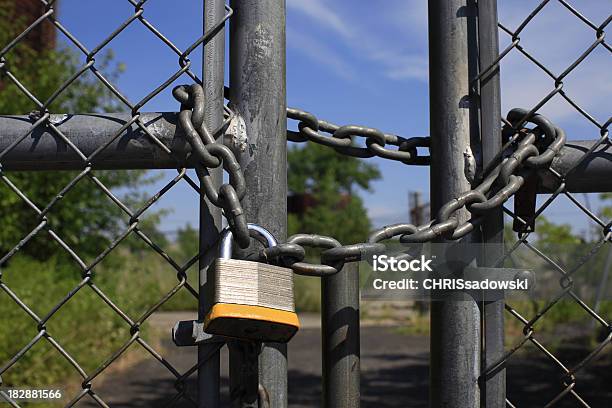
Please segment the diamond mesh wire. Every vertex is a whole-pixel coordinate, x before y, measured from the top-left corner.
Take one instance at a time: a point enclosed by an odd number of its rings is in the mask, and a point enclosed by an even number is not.
[[[518,216],[510,207],[504,207],[504,212],[519,231],[517,240],[509,246],[502,262],[522,250],[538,258],[559,274],[559,288],[554,296],[537,306],[537,311],[529,314],[519,312],[520,307],[508,300],[505,307],[510,320],[516,320],[522,328],[523,336],[518,342],[509,345],[507,353],[495,364],[487,369],[486,375],[511,364],[519,351],[534,346],[554,368],[559,377],[548,377],[539,381],[561,387],[552,397],[537,403],[547,407],[568,404],[572,406],[590,406],[588,400],[580,395],[581,376],[592,363],[603,356],[612,339],[612,328],[609,317],[595,311],[593,306],[579,296],[573,281],[578,275],[587,273],[587,264],[604,251],[610,251],[610,221],[597,214],[566,189],[564,180],[567,175],[591,156],[598,147],[608,143],[608,129],[612,118],[599,118],[588,111],[565,89],[578,67],[593,63],[589,59],[596,51],[603,51],[608,58],[612,50],[605,40],[605,31],[612,18],[610,15],[602,15],[598,21],[587,18],[579,9],[587,5],[577,2],[573,5],[564,0],[544,0],[530,10],[515,28],[508,27],[505,22],[517,16],[499,14],[500,44],[509,39],[509,45],[501,51],[498,59],[491,66],[482,69],[480,76],[486,75],[492,69],[499,65],[503,81],[504,67],[511,69],[509,58],[518,54],[527,65],[531,65],[550,79],[550,88],[538,97],[537,102],[530,108],[531,113],[539,112],[549,106],[554,98],[561,98],[570,105],[574,112],[576,120],[586,120],[592,130],[594,145],[584,153],[579,163],[565,174],[553,172],[558,181],[559,187],[542,201],[531,218]],[[596,241],[586,246],[581,255],[571,267],[558,262],[554,253],[548,253],[537,246],[537,231],[531,231],[531,225],[554,203],[558,201],[565,196],[574,209],[572,216],[584,215],[600,232]],[[590,329],[597,342],[577,361],[552,345],[550,339],[538,332],[538,328],[554,308],[564,301],[574,302],[594,324],[584,326]],[[563,36],[552,34],[557,30],[562,30],[558,21],[542,18],[554,7],[560,7],[573,24],[581,25],[592,33],[593,41],[584,44],[581,53],[566,62],[560,73],[551,67],[551,63],[537,56],[537,52],[532,52],[529,36],[521,37],[530,26],[541,25],[551,34],[550,38],[538,39],[540,43],[548,44],[554,39],[560,42]],[[509,392],[507,396],[507,405],[513,407],[513,398],[519,399],[517,395]],[[502,87],[502,99],[510,89]],[[522,93],[529,94],[533,90],[521,89]],[[598,84],[592,80],[593,92]],[[548,114],[553,121],[559,121],[552,115]],[[518,375],[510,370],[507,375]]]
[[[39,342],[46,342],[82,377],[81,390],[71,397],[66,406],[73,406],[87,395],[100,406],[108,406],[101,395],[97,394],[93,382],[114,362],[124,355],[130,346],[137,343],[166,369],[175,380],[176,394],[170,402],[182,399],[195,406],[196,402],[187,392],[185,384],[188,379],[207,358],[201,360],[183,373],[164,358],[158,346],[147,343],[140,330],[150,316],[180,291],[188,291],[197,300],[197,290],[188,283],[186,271],[199,260],[197,253],[185,262],[180,262],[171,256],[142,229],[140,224],[144,214],[167,193],[180,183],[185,183],[199,194],[199,184],[188,175],[186,168],[179,168],[177,175],[136,209],[112,191],[94,171],[97,156],[130,127],[135,125],[143,131],[160,150],[172,156],[172,150],[152,134],[141,119],[141,110],[149,101],[172,85],[180,76],[200,84],[200,78],[192,71],[191,54],[217,34],[231,14],[228,8],[225,18],[211,30],[195,40],[184,51],[178,47],[144,16],[148,0],[126,0],[126,9],[133,9],[131,15],[90,50],[63,25],[57,14],[55,2],[41,0],[42,14],[0,50],[0,69],[3,81],[11,81],[32,104],[34,121],[29,131],[0,153],[0,179],[17,198],[27,205],[36,221],[36,227],[16,242],[10,251],[0,255],[0,266],[9,261],[26,245],[36,237],[45,234],[65,252],[79,269],[80,278],[63,298],[42,315],[35,313],[31,304],[27,304],[7,283],[0,270],[0,288],[20,309],[30,317],[38,332],[34,337],[23,341],[23,347],[0,367],[0,376],[4,375]],[[86,72],[90,72],[113,94],[121,108],[129,110],[131,116],[108,142],[100,146],[90,155],[83,154],[52,121],[49,108],[54,101],[73,86]],[[177,283],[159,298],[151,301],[151,305],[141,315],[129,316],[97,283],[95,272],[100,263],[112,256],[120,245],[129,237],[135,237],[159,256],[169,273],[176,273]],[[153,34],[164,44],[169,52],[175,54],[178,62],[176,71],[140,100],[133,102],[98,68],[96,59],[112,40],[121,35],[129,26],[140,24]],[[11,174],[1,168],[2,158],[37,129],[46,128],[77,154],[81,161],[81,171],[48,202],[38,204],[23,192],[19,185],[11,180]],[[90,290],[99,298],[99,307],[106,307],[120,318],[129,332],[122,344],[94,370],[86,370],[83,364],[67,351],[69,347],[57,340],[50,321],[72,299],[80,292]],[[90,262],[79,255],[79,250],[62,238],[49,216],[62,200],[69,199],[71,191],[86,180],[92,182],[87,188],[98,188],[112,201],[123,214],[127,228],[111,240],[109,245]],[[78,50],[83,61],[81,66],[45,100],[39,99],[11,68],[10,52],[26,40],[27,35],[49,23],[67,38],[69,44]],[[14,400],[10,405],[19,406]],[[2,396],[9,401],[7,393]]]

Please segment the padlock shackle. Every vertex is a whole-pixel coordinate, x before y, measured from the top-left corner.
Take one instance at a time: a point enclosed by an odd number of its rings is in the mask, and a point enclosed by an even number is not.
[[[267,247],[272,247],[277,245],[277,240],[268,230],[259,225],[250,223],[247,224],[250,236],[258,241]],[[219,248],[220,258],[227,259],[231,259],[233,250],[233,233],[227,226],[221,233],[221,238]]]

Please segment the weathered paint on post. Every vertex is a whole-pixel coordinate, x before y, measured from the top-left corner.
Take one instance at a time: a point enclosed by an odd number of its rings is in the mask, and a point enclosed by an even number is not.
[[[479,73],[483,73],[479,83],[480,130],[482,151],[482,166],[486,169],[501,162],[500,151],[502,147],[501,125],[500,72],[499,64],[489,69],[499,56],[497,5],[497,0],[478,0],[478,37]],[[482,362],[482,372],[497,362],[504,355],[504,301],[502,292],[499,300],[481,303],[483,339]],[[500,208],[490,211],[482,225],[482,241],[488,245],[481,255],[484,266],[493,266],[503,254],[503,210]],[[480,378],[482,406],[489,408],[503,408],[507,405],[505,401],[506,373],[503,367],[489,378]]]
[[[238,132],[243,134],[234,135],[234,147],[245,174],[247,189],[243,205],[248,220],[266,227],[280,242],[285,241],[287,232],[286,116],[285,0],[232,0],[230,5],[235,10],[230,25],[230,99],[231,107],[239,117]],[[242,378],[250,384],[238,384],[232,378],[230,386],[233,390],[243,387],[247,396],[243,403],[234,400],[234,406],[249,406],[252,394],[256,389],[269,407],[282,408],[287,407],[287,344],[265,343],[261,348],[258,361],[252,353],[233,353],[231,365],[243,369],[257,367],[253,372],[259,372],[259,378]],[[255,248],[249,248],[243,255],[253,254]]]
[[[345,265],[339,273],[322,278],[322,353],[323,391],[323,408],[356,408],[360,406],[360,346],[359,297],[359,272],[358,263],[354,262]]]
[[[205,97],[205,122],[210,129],[217,129],[223,123],[224,86],[225,33],[223,29],[204,46],[203,57],[203,70],[202,74]],[[198,407],[203,408],[217,408],[220,404],[220,354],[217,349],[198,369]],[[205,254],[211,247],[215,245],[222,225],[222,213],[221,209],[209,202],[203,190],[200,195],[200,254]],[[210,266],[210,260],[202,257],[199,264],[199,320],[203,319],[206,312],[210,307],[210,303],[214,289],[212,282],[214,270]],[[204,0],[204,33],[223,18],[225,12],[223,0]],[[215,344],[203,344],[198,346],[198,360],[209,356],[211,347]],[[222,181],[223,168],[209,169],[216,185],[220,185]]]
[[[470,94],[470,59],[468,43],[469,19],[476,15],[466,0],[429,0],[430,129],[431,135],[431,213],[435,215],[441,206],[461,193],[470,189],[470,183],[466,175],[466,157],[473,157],[470,147],[472,132]],[[477,303],[467,295],[460,293],[448,293],[444,300],[432,301],[431,307],[430,362],[430,406],[434,408],[478,408],[480,403],[477,380],[480,370],[480,316]],[[470,214],[464,209],[456,213],[459,222],[467,220]]]

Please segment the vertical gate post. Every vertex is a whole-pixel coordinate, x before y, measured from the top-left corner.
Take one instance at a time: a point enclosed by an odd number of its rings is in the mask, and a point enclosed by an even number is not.
[[[470,188],[466,173],[466,159],[473,157],[470,147],[473,128],[470,105],[470,76],[473,63],[468,41],[470,36],[470,23],[475,15],[474,7],[469,0],[429,0],[429,18],[430,133],[431,137],[431,213],[435,215],[442,205]],[[430,406],[434,408],[476,408],[480,405],[477,379],[480,371],[480,318],[478,304],[468,295],[461,293],[449,293],[441,300],[434,300],[431,305],[430,362]],[[460,223],[469,218],[469,213],[464,209],[454,213]]]
[[[225,42],[224,30],[222,30],[204,46],[203,54],[202,75],[205,98],[205,122],[210,129],[216,129],[223,123],[224,89],[224,64]],[[220,398],[220,354],[218,351],[198,368],[198,407],[203,408],[218,408]],[[209,202],[202,188],[200,195],[200,234],[199,253],[204,254],[216,243],[219,232],[222,227],[222,210]],[[210,261],[201,256],[199,266],[199,320],[203,319],[206,311],[211,307],[210,302],[213,297],[214,289],[212,285],[213,271],[210,267]],[[211,28],[224,17],[224,0],[204,0],[204,33]],[[222,167],[209,170],[215,185],[220,186],[222,179]],[[198,345],[198,360],[203,359],[210,353],[210,344]]]
[[[479,72],[484,73],[479,81],[480,132],[481,136],[483,168],[491,167],[501,162],[501,158],[497,156],[502,147],[499,64],[485,72],[496,60],[499,54],[498,33],[497,0],[478,0],[478,28]],[[482,367],[483,371],[494,364],[504,355],[504,308],[503,291],[500,292],[500,300],[485,302],[481,305],[483,340]],[[482,225],[482,239],[486,246],[482,255],[483,266],[495,266],[495,262],[503,255],[503,210],[499,208],[492,211],[487,215]],[[486,408],[505,408],[505,384],[507,379],[503,368],[490,377],[481,379],[481,398]]]
[[[360,404],[360,354],[359,299],[359,262],[346,263],[341,271],[334,275],[322,278],[322,340],[323,408],[358,408]]]
[[[243,204],[248,221],[260,224],[272,232],[279,242],[285,241],[287,230],[286,97],[285,0],[231,0],[234,15],[230,23],[230,100],[233,110],[238,116],[239,125],[233,128],[244,129],[242,136],[248,137],[238,156],[245,175],[247,189]],[[250,368],[259,373],[259,378],[247,379],[249,384],[237,384],[235,380],[231,380],[231,387],[235,390],[252,390],[261,385],[260,395],[269,400],[267,406],[278,408],[287,407],[287,345],[277,343],[264,343],[261,349],[258,362],[256,354],[230,352],[230,369]],[[233,406],[248,406],[248,402],[235,402]]]

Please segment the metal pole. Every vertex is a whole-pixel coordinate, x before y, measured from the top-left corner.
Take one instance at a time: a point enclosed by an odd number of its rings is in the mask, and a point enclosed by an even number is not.
[[[496,165],[502,158],[497,156],[502,147],[501,126],[501,112],[499,70],[498,64],[480,78],[479,90],[480,100],[480,130],[482,149],[483,168]],[[500,291],[499,300],[482,303],[481,308],[483,337],[482,342],[482,368],[483,372],[498,361],[504,355],[504,306],[503,291]],[[497,9],[497,0],[478,0],[478,45],[480,70],[485,70],[493,64],[499,55]],[[482,226],[482,239],[485,244],[482,255],[483,266],[495,266],[496,261],[503,255],[503,212],[501,208],[488,213]],[[506,375],[505,369],[501,369],[488,378],[481,378],[481,398],[485,408],[505,408],[505,397]]]
[[[470,50],[468,46],[469,30],[468,19],[476,14],[466,0],[429,0],[429,40],[431,161],[431,210],[434,215],[443,204],[471,187],[466,175],[466,161],[473,158],[470,147],[471,131],[470,99]],[[479,393],[477,381],[480,370],[480,316],[477,303],[470,297],[461,293],[449,293],[441,300],[431,302],[430,365],[430,406],[434,408],[475,408],[479,406]],[[459,222],[469,219],[469,214],[465,209],[456,214]]]
[[[410,211],[409,209],[410,222],[416,225],[423,225],[425,222],[423,211],[424,205],[422,202],[422,193],[419,191],[414,191],[409,193],[409,201]]]
[[[205,122],[210,129],[216,129],[223,123],[225,37],[223,29],[209,43],[204,46],[202,74],[205,97]],[[215,408],[219,406],[220,400],[220,353],[217,351],[198,368],[198,407],[203,408]],[[221,209],[209,202],[203,190],[200,195],[200,254],[205,254],[210,248],[216,244],[219,232],[222,227],[222,216]],[[211,262],[201,256],[199,266],[199,320],[203,319],[206,312],[210,307],[214,292],[213,281],[213,269],[209,267]],[[224,17],[224,0],[204,0],[204,33]],[[210,347],[216,346],[208,344],[198,345],[198,357],[199,361],[210,354]],[[209,170],[216,185],[220,185],[222,181],[222,168]]]
[[[422,193],[419,191],[414,191],[409,193],[410,210],[409,213],[410,218],[410,222],[415,225],[423,225],[426,221],[426,215],[424,212],[425,206],[429,204],[422,203]],[[420,300],[415,302],[414,309],[422,316],[427,312],[428,308],[426,302]]]
[[[85,156],[89,156],[102,146],[108,144],[105,148],[97,153],[92,161],[93,169],[175,169],[179,167],[193,168],[193,158],[187,159],[191,149],[177,123],[177,114],[173,112],[155,113],[141,113],[140,119],[147,125],[147,134],[135,124],[127,125],[133,117],[128,113],[51,115],[51,119],[59,117],[55,125]],[[0,161],[3,170],[82,170],[84,163],[81,157],[51,130],[47,127],[38,127],[31,132],[33,121],[26,116],[0,116]],[[566,144],[552,162],[551,169],[558,174],[566,175],[565,180],[566,191],[573,193],[612,192],[612,178],[608,176],[612,170],[612,144],[602,142],[584,161],[584,154],[591,149],[597,140],[572,141]],[[552,193],[559,187],[560,179],[547,169],[539,169],[538,193]],[[153,136],[172,150],[171,154],[165,153],[149,135]]]
[[[236,126],[231,126],[238,135],[234,135],[239,145],[239,160],[244,171],[247,190],[243,205],[248,221],[258,223],[270,230],[280,242],[286,239],[287,228],[286,125],[286,109],[285,0],[231,0],[231,6],[235,12],[230,25],[230,99],[232,107],[238,116]],[[261,383],[260,395],[267,399],[269,407],[282,408],[287,407],[287,344],[264,343],[259,356],[259,361],[249,353],[232,353],[230,367],[258,367],[259,379],[253,377],[248,384],[239,384],[231,378],[232,396],[240,396],[240,386],[248,394],[252,394],[254,387]],[[248,396],[245,402],[234,401],[234,406],[247,406],[252,397]]]
[[[359,311],[359,276],[358,263],[347,263],[340,272],[334,275],[322,278],[322,337],[323,407],[330,408],[357,408],[360,404],[360,344]]]

